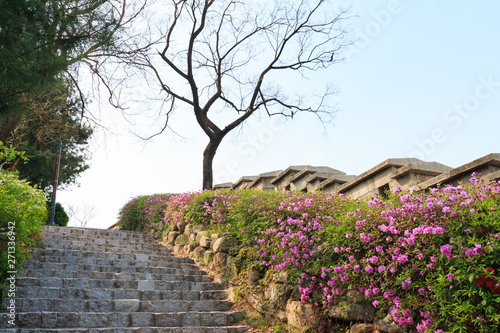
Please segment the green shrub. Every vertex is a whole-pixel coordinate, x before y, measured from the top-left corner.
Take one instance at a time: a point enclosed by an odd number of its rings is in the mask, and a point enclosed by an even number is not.
[[[69,221],[69,217],[64,209],[64,208],[60,203],[56,202],[54,219],[54,223],[59,226],[63,226],[63,227],[67,226],[67,225]],[[47,206],[46,204],[47,210],[47,220],[51,219],[50,218],[51,208],[51,201],[47,201]]]
[[[45,224],[47,215],[46,204],[46,198],[42,192],[32,187],[25,181],[21,181],[15,173],[10,172],[0,171],[0,286],[4,285],[9,271],[22,271],[22,261],[26,259],[30,252],[29,248],[34,245],[36,237],[43,225]]]
[[[144,203],[149,196],[137,196],[128,201],[120,210],[118,214],[118,221],[117,223],[120,229],[127,230],[136,230],[138,226],[142,226],[142,218],[143,214],[142,211],[144,207]]]
[[[153,223],[157,223],[164,220],[166,206],[170,199],[176,195],[170,194],[154,194],[150,195],[138,196],[133,198],[120,209],[118,217],[118,226],[124,230],[148,229]]]

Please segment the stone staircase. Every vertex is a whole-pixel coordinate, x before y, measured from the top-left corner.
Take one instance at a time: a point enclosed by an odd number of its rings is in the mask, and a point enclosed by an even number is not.
[[[0,332],[46,333],[53,332],[154,332],[231,333],[246,332],[247,326],[231,326],[242,313],[230,310],[231,303],[225,300],[226,292],[218,289],[218,285],[200,271],[191,259],[173,257],[168,249],[156,243],[153,237],[139,233],[115,230],[88,229],[47,226],[43,229],[46,248],[36,248],[32,259],[24,263],[24,270],[16,282],[16,328],[9,328],[7,313],[0,313]],[[8,299],[3,302],[7,308]]]

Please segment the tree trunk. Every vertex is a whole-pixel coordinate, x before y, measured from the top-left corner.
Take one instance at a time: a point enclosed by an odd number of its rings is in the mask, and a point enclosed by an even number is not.
[[[213,160],[216,153],[217,149],[220,144],[222,140],[223,136],[211,138],[203,153],[203,190],[211,189],[213,186]]]

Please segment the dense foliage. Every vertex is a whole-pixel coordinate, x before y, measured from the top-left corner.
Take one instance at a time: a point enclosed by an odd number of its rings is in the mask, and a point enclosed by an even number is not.
[[[34,245],[38,233],[47,220],[46,199],[43,193],[31,187],[27,182],[19,180],[18,176],[14,173],[2,171],[0,169],[0,286],[4,286],[7,276],[7,271],[20,271],[22,268],[21,263],[26,258],[29,253],[29,247]],[[2,291],[6,290],[2,287]]]
[[[122,6],[119,1],[107,0],[57,0],[53,1],[37,0],[1,0],[0,8],[0,120],[24,113],[26,109],[23,103],[26,98],[46,90],[66,71],[76,62],[88,60],[97,54],[108,54],[115,46],[115,33],[122,26],[121,18]]]
[[[387,199],[356,200],[334,193],[286,193],[251,191],[207,191],[199,193],[185,193],[174,197],[166,204],[165,221],[167,227],[176,223],[209,224],[213,230],[226,230],[241,240],[238,261],[241,269],[258,259],[264,271],[284,270],[299,287],[301,301],[312,303],[327,310],[346,294],[346,290],[357,290],[361,301],[370,301],[378,310],[379,317],[390,311],[395,322],[421,332],[493,332],[500,324],[500,184],[485,185],[473,175],[471,186],[452,186],[409,192],[398,189],[387,193]]]
[[[139,228],[140,230],[149,229],[152,224],[162,222],[164,217],[164,213],[167,204],[174,195],[170,194],[154,194],[152,195],[147,195],[135,197],[126,203],[119,211],[117,224],[121,229],[130,230],[135,230]]]
[[[60,203],[56,202],[54,219],[54,223],[59,226],[63,226],[63,227],[67,226],[67,225],[69,221],[69,217],[64,208]],[[46,204],[47,210],[47,222],[50,218],[50,214],[52,205],[50,199]]]

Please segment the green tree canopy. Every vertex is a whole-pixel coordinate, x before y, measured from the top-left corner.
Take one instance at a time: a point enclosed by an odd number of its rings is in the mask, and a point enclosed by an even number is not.
[[[24,163],[18,159],[6,164],[7,168],[16,169],[22,179],[26,179],[32,184],[44,190],[50,190],[55,175],[54,174],[58,139],[66,142],[62,150],[59,184],[63,186],[75,182],[77,175],[88,168],[86,161],[88,157],[84,152],[84,147],[73,143],[80,140],[88,140],[92,133],[92,129],[81,120],[81,101],[74,96],[74,90],[71,81],[60,80],[54,84],[46,91],[38,94],[31,99],[26,100],[23,104],[30,112],[20,117],[15,127],[7,138],[7,144],[25,152],[24,156],[28,158],[28,162]]]
[[[37,184],[43,189],[49,189],[54,175],[55,154],[58,140],[68,141],[85,140],[92,134],[92,129],[85,125],[85,96],[77,84],[78,65],[82,63],[88,64],[92,72],[99,75],[99,63],[118,51],[122,34],[123,26],[131,22],[144,7],[140,0],[131,5],[125,0],[0,0],[0,141],[26,152],[29,162],[25,164],[14,162],[9,168],[16,168],[20,173],[20,177],[28,179],[30,183]],[[89,167],[85,163],[85,157],[74,144],[66,144],[63,150],[60,177],[60,183],[64,185],[74,182],[77,174]]]

